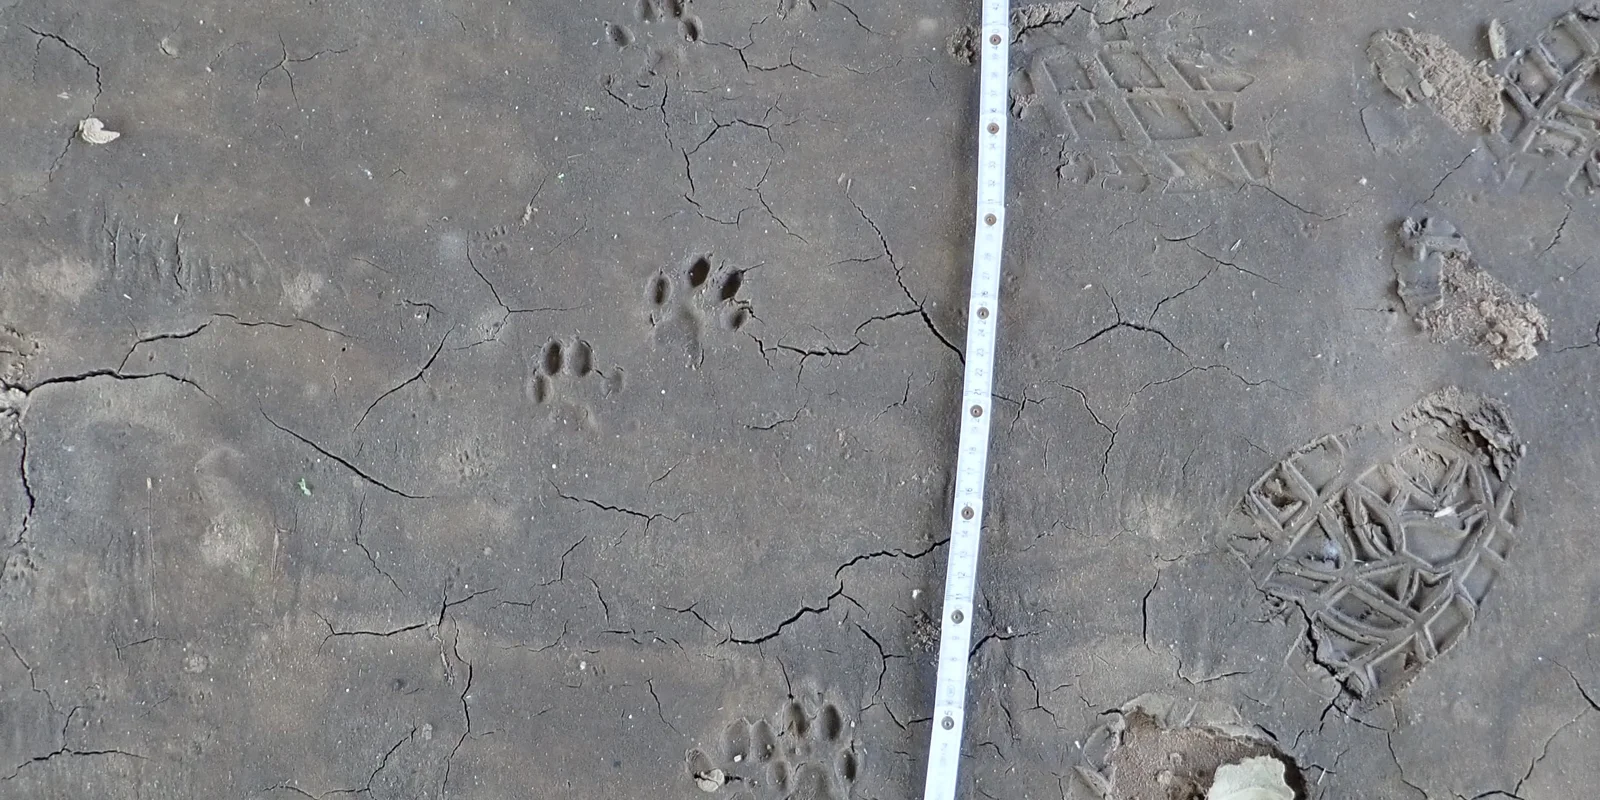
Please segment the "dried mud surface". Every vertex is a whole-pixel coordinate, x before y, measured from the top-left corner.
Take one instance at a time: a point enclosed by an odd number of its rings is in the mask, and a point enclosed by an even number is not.
[[[976,2],[767,0],[117,2],[0,0],[0,797],[19,797],[900,799],[921,793],[946,557],[973,231]],[[973,629],[961,796],[1166,799],[1168,788],[1201,797],[1217,762],[1263,752],[1282,759],[1307,798],[1579,798],[1600,782],[1600,577],[1591,565],[1600,473],[1600,265],[1600,11],[1570,2],[1319,5],[1107,0],[1014,7],[1005,257],[983,551]]]

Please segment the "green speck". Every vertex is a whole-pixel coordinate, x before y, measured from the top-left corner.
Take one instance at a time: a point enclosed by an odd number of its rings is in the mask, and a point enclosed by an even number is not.
[[[297,480],[297,485],[302,494],[308,497],[312,496],[312,490],[307,480],[303,476]]]

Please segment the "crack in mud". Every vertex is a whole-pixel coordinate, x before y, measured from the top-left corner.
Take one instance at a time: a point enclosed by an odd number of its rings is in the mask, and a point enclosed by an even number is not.
[[[431,499],[428,495],[414,494],[390,485],[371,475],[344,458],[335,454],[313,440],[279,423],[268,414],[263,407],[258,406],[258,410],[262,417],[274,428],[289,435],[329,459],[342,466],[368,484],[401,497],[414,500]]]

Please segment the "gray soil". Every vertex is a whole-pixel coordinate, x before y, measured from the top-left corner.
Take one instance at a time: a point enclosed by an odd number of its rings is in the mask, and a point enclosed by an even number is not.
[[[734,0],[205,2],[0,0],[0,798],[899,798],[922,792],[949,526],[973,229],[977,2]],[[1284,759],[1305,798],[1570,798],[1600,786],[1600,574],[1592,557],[1600,470],[1600,215],[1600,11],[1559,2],[1414,4],[1105,0],[1014,8],[1005,257],[990,464],[962,764],[962,797],[1200,797],[1217,763],[1262,752]],[[1229,724],[1137,711],[1154,694],[1175,707],[1229,708]],[[1506,38],[1498,58],[1484,32],[1494,19]]]

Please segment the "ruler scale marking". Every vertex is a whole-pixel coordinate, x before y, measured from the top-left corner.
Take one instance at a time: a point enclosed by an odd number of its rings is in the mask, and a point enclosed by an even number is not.
[[[992,370],[997,338],[999,280],[1003,248],[1009,39],[1009,0],[984,0],[980,45],[979,142],[974,245],[959,438],[949,554],[943,604],[933,720],[924,795],[924,800],[954,800],[957,789],[971,638],[972,610],[982,526],[992,399]]]

